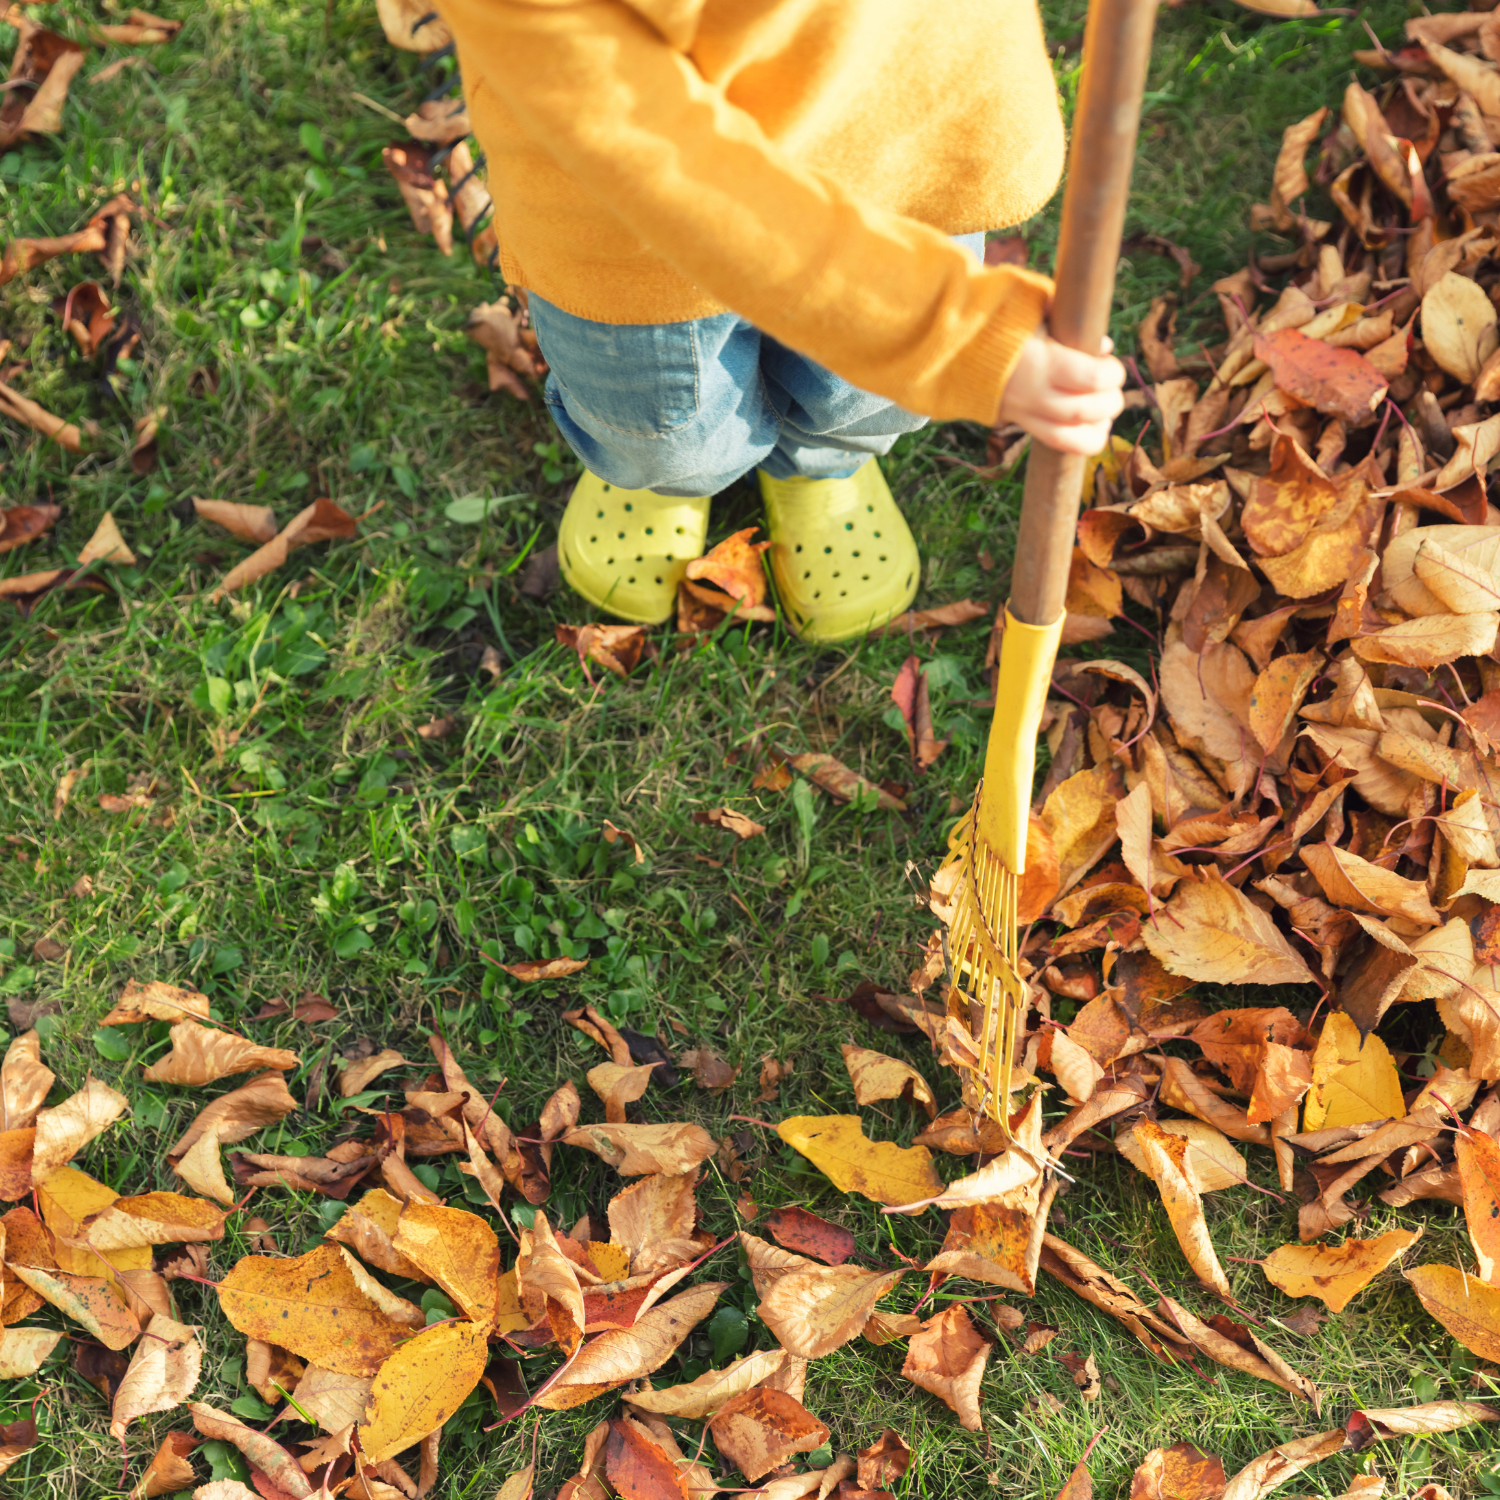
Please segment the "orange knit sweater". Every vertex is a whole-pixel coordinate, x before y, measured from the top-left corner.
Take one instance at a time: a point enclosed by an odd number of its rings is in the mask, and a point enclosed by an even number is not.
[[[1035,0],[436,0],[454,35],[474,128],[485,151],[505,277],[588,320],[634,324],[682,321],[730,310],[859,386],[933,418],[993,421],[1020,347],[1042,318],[1051,282],[1021,269],[981,269],[946,236],[1014,224],[1037,211],[1056,188],[1063,160],[1063,128]]]

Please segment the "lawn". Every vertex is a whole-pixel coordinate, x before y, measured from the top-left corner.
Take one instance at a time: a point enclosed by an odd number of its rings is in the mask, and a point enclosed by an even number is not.
[[[203,1098],[141,1081],[139,1064],[165,1051],[164,1028],[95,1030],[126,978],[160,979],[206,991],[218,1018],[302,1055],[289,1087],[319,1101],[256,1139],[260,1152],[320,1153],[351,1125],[331,1082],[338,1059],[366,1043],[401,1049],[413,1067],[379,1080],[394,1091],[425,1076],[434,1029],[515,1124],[602,1057],[559,1013],[585,1002],[676,1050],[711,1044],[742,1069],[728,1094],[654,1086],[641,1116],[748,1132],[751,1175],[735,1184],[712,1162],[698,1193],[706,1228],[730,1234],[743,1188],[765,1209],[797,1202],[850,1226],[865,1256],[931,1254],[943,1236],[937,1215],[895,1220],[833,1186],[772,1136],[728,1117],[854,1112],[841,1041],[907,1056],[956,1104],[956,1083],[917,1048],[828,1003],[865,977],[902,989],[933,923],[911,900],[906,862],[931,870],[983,750],[986,626],[822,651],[761,625],[679,649],[669,632],[627,682],[583,669],[553,628],[588,616],[565,591],[539,603],[520,592],[529,555],[549,544],[576,469],[539,402],[485,393],[483,355],[461,332],[468,309],[500,288],[414,231],[380,157],[433,78],[387,44],[369,3],[161,0],[184,30],[110,81],[76,81],[61,134],[0,156],[4,235],[62,234],[122,190],[147,204],[118,299],[142,326],[140,354],[106,381],[75,350],[50,304],[99,265],[63,257],[0,289],[25,393],[102,434],[82,459],[1,422],[7,502],[64,506],[54,537],[3,558],[5,576],[69,560],[109,509],[138,558],[107,593],[52,593],[24,618],[6,603],[0,694],[0,981],[14,1030],[37,1020],[48,1062],[71,1089],[91,1070],[129,1095],[134,1115],[89,1147],[77,1164],[120,1192],[179,1186],[162,1157]],[[901,1345],[850,1344],[812,1366],[806,1402],[848,1452],[895,1425],[915,1452],[904,1495],[1055,1495],[1093,1435],[1096,1493],[1123,1496],[1145,1450],[1188,1438],[1236,1469],[1276,1442],[1337,1423],[1349,1409],[1469,1394],[1473,1362],[1422,1310],[1394,1270],[1309,1338],[1278,1326],[1296,1308],[1251,1265],[1229,1265],[1236,1294],[1287,1358],[1324,1389],[1323,1422],[1267,1384],[1156,1366],[1117,1325],[1045,1279],[1026,1315],[1063,1329],[1051,1352],[1025,1357],[1003,1334],[984,1386],[982,1435],[900,1377]],[[1200,262],[1180,331],[1219,339],[1210,281],[1243,265],[1282,127],[1340,96],[1366,31],[1352,14],[1279,22],[1211,0],[1162,11],[1129,231],[1167,236]],[[928,560],[920,604],[1004,598],[1020,480],[980,478],[985,433],[961,423],[905,438],[887,468]],[[1053,1230],[1146,1291],[1145,1276],[1209,1315],[1150,1182],[1118,1158],[1098,1155],[1058,1199]],[[39,1390],[42,1439],[4,1479],[26,1497],[118,1494],[121,1457],[101,1399],[68,1364],[65,1344],[36,1380],[7,1383],[0,1420],[22,1418]],[[272,505],[284,520],[322,494],[365,517],[354,540],[305,550],[264,583],[217,602],[211,585],[246,550],[194,517],[193,495]],[[1475,1493],[1488,1439],[1470,1430],[1321,1464],[1293,1488],[1338,1496],[1356,1471],[1384,1473],[1393,1495],[1438,1478],[1456,1495]],[[530,1426],[481,1431],[495,1413],[482,1388],[447,1429],[438,1497],[487,1496],[526,1459]],[[755,791],[751,776],[770,751],[828,750],[873,780],[913,782],[906,816],[854,809],[808,789]],[[235,1225],[259,1213],[284,1254],[310,1249],[344,1206],[313,1195],[262,1188],[212,1255],[215,1276],[252,1248]],[[1253,1259],[1296,1237],[1296,1203],[1238,1190],[1208,1200],[1219,1254]],[[205,1329],[204,1400],[244,1400],[243,1345],[206,1287],[174,1283],[181,1315]],[[887,690],[909,650],[925,660],[946,753],[917,779]],[[591,1155],[559,1151],[549,1217],[563,1224],[602,1208],[621,1181]],[[607,1399],[541,1421],[538,1494],[576,1472],[583,1434],[613,1407]],[[1124,349],[1152,297],[1178,284],[1171,259],[1136,251],[1123,263],[1115,335]],[[1395,1212],[1376,1204],[1369,1231],[1426,1220],[1428,1259],[1457,1255],[1462,1216],[1438,1204]],[[589,969],[564,983],[520,986],[490,961],[588,956]],[[1074,88],[1082,4],[1046,7],[1065,95]],[[161,408],[160,466],[139,476],[128,461],[132,422]],[[1052,1352],[1093,1351],[1107,1389],[1087,1406]],[[252,1019],[269,998],[325,995],[337,1020]],[[924,1123],[910,1105],[865,1110],[867,1133],[906,1144]],[[711,541],[758,520],[752,488],[742,483],[718,502]],[[132,1482],[180,1411],[131,1427]],[[744,844],[693,815],[728,805],[767,826]],[[473,1181],[447,1166],[419,1168],[451,1202],[480,1203]],[[466,496],[505,497],[482,525],[449,520],[447,507]],[[714,1262],[746,1312],[756,1299],[732,1248]],[[776,1100],[755,1102],[765,1056],[793,1063]],[[1362,14],[1391,43],[1407,10],[1386,0]],[[38,13],[79,37],[94,16],[66,2]],[[1050,264],[1055,215],[1027,227],[1034,264]],[[1150,637],[1126,628],[1107,650],[1143,666]],[[98,799],[137,788],[150,805],[110,815]],[[630,831],[647,857],[602,840],[605,819]],[[910,1310],[927,1288],[914,1273],[888,1304]],[[53,791],[67,771],[82,772],[59,816]],[[701,1329],[680,1357],[702,1362],[711,1352]],[[949,1282],[935,1302],[994,1289]],[[456,721],[447,738],[418,735],[434,718]],[[1256,1182],[1276,1186],[1269,1155],[1258,1154]]]

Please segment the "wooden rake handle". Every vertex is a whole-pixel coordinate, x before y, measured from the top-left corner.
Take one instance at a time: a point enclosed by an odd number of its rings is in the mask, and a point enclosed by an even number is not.
[[[1060,343],[1095,354],[1108,330],[1116,269],[1158,0],[1090,0],[1083,49],[1084,66],[1070,152],[1056,271],[1057,288],[1049,316],[1049,331]],[[1009,609],[1018,621],[1040,626],[1055,623],[1063,613],[1078,514],[1084,459],[1035,444],[1028,463]]]

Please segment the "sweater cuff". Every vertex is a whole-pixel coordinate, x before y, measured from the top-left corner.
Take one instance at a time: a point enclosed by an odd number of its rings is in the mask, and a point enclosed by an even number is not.
[[[1006,268],[992,273],[1006,276],[1011,283],[989,318],[960,361],[953,393],[959,416],[991,426],[997,421],[1001,400],[1024,343],[1042,323],[1055,286],[1050,277],[1019,268]]]

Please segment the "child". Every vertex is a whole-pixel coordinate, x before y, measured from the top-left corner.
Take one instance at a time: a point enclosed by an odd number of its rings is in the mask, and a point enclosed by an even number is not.
[[[766,507],[772,569],[785,615],[804,640],[842,641],[884,623],[910,605],[919,583],[920,555],[874,458],[930,418],[1016,422],[1041,441],[1072,452],[1098,452],[1121,405],[1119,362],[1064,349],[1040,330],[1052,284],[1035,272],[980,264],[984,230],[1027,219],[1052,195],[1063,164],[1063,129],[1035,0],[437,0],[455,38],[470,115],[484,149],[505,278],[526,289],[537,339],[551,369],[545,397],[559,427],[586,467],[559,527],[559,562],[566,581],[594,605],[622,618],[653,624],[669,618],[686,564],[704,550],[711,494],[756,467]]]

